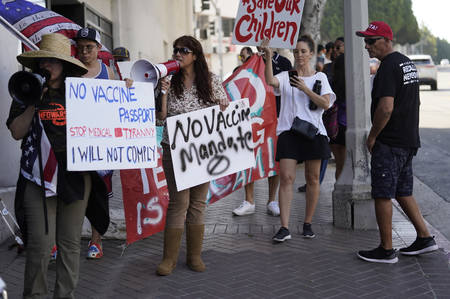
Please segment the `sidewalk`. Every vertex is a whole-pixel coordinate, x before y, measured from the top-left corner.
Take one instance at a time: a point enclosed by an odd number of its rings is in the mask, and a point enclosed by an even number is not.
[[[358,231],[338,229],[332,225],[332,209],[331,194],[334,182],[334,164],[328,166],[326,177],[321,188],[321,194],[313,224],[316,239],[304,239],[300,236],[304,211],[304,193],[294,193],[290,226],[292,239],[282,244],[273,244],[270,239],[279,227],[279,218],[266,215],[267,179],[255,183],[256,214],[242,217],[233,217],[231,211],[240,204],[244,197],[244,190],[240,190],[206,208],[206,230],[203,257],[208,269],[203,273],[196,273],[189,270],[185,264],[185,245],[183,241],[178,264],[172,275],[165,277],[155,276],[155,270],[162,257],[162,233],[134,243],[125,250],[122,255],[124,240],[104,240],[105,257],[98,261],[85,260],[87,241],[83,239],[80,280],[76,293],[76,298],[282,298],[450,298],[449,242],[430,226],[441,248],[436,252],[417,257],[400,256],[397,264],[375,264],[362,261],[356,257],[356,250],[370,249],[379,245],[378,231]],[[7,284],[10,298],[20,298],[23,286],[24,256],[17,256],[15,251],[8,251],[7,246],[12,241],[0,244],[0,275]],[[411,243],[415,238],[414,229],[399,210],[394,209],[393,247],[399,248]],[[303,167],[298,167],[295,187],[304,183]],[[49,285],[52,290],[55,275],[53,263],[49,270]],[[116,199],[112,206],[120,208],[120,202]],[[422,191],[415,196],[427,196]]]

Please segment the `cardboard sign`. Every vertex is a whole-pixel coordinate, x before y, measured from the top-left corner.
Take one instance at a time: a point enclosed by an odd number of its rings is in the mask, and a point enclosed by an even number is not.
[[[71,171],[104,170],[146,168],[157,166],[156,132],[155,123],[156,119],[153,88],[153,84],[140,82],[134,82],[132,88],[126,88],[124,81],[78,78],[66,78],[67,136],[67,168]]]
[[[241,0],[240,2],[233,32],[233,38],[232,43],[237,44],[259,46],[262,40],[266,38],[270,39],[269,47],[291,49],[295,48],[300,28],[302,14],[305,0]]]
[[[255,159],[253,153],[253,144],[250,111],[248,99],[244,99],[231,103],[225,111],[220,111],[219,105],[167,118],[167,125],[169,137],[171,144],[171,152],[176,182],[178,191],[194,186],[255,166]]]

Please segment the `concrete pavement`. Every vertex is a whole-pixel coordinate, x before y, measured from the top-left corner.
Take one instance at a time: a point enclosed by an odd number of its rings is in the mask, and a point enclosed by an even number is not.
[[[185,244],[183,240],[177,267],[171,276],[161,277],[154,274],[162,255],[162,233],[134,243],[124,250],[124,240],[104,240],[104,258],[94,261],[85,259],[87,240],[82,241],[82,251],[80,281],[76,292],[77,298],[375,298],[450,298],[449,241],[431,226],[430,228],[441,248],[436,252],[417,257],[400,256],[397,264],[373,264],[359,260],[355,254],[357,250],[377,247],[379,240],[377,231],[358,231],[338,229],[332,225],[332,210],[331,193],[334,182],[334,165],[330,164],[321,189],[321,194],[313,224],[316,239],[304,239],[300,236],[305,202],[303,193],[294,193],[290,222],[292,239],[282,244],[273,244],[270,239],[279,227],[279,217],[268,216],[266,212],[267,190],[267,179],[255,183],[256,214],[242,217],[233,217],[231,212],[244,199],[244,191],[240,190],[206,208],[206,230],[203,257],[208,269],[203,273],[196,273],[189,270],[185,264]],[[10,240],[0,246],[0,276],[6,281],[10,298],[21,298],[25,257],[7,249]],[[414,228],[398,209],[394,209],[393,232],[394,247],[399,248],[411,243],[415,238]],[[424,187],[416,180],[415,197],[430,196],[430,189]],[[296,186],[304,183],[303,167],[299,166],[297,173]],[[49,268],[49,285],[52,290],[55,277],[54,264]],[[117,208],[121,206],[117,197],[111,205]]]

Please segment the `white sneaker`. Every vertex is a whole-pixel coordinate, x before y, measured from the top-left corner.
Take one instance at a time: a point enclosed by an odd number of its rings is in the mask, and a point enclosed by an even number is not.
[[[279,206],[278,201],[271,201],[267,206],[267,213],[270,215],[275,216],[279,216],[280,214],[280,210]]]
[[[242,204],[237,208],[233,210],[233,214],[239,216],[247,215],[255,213],[255,204],[252,204],[247,201],[244,200]]]

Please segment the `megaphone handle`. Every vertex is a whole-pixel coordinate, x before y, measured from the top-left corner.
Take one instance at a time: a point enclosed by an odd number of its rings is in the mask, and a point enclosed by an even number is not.
[[[164,78],[163,79],[164,81],[167,77],[168,82],[169,81],[172,79],[172,75],[169,75]],[[162,95],[163,94],[166,94],[166,90],[161,90]]]

